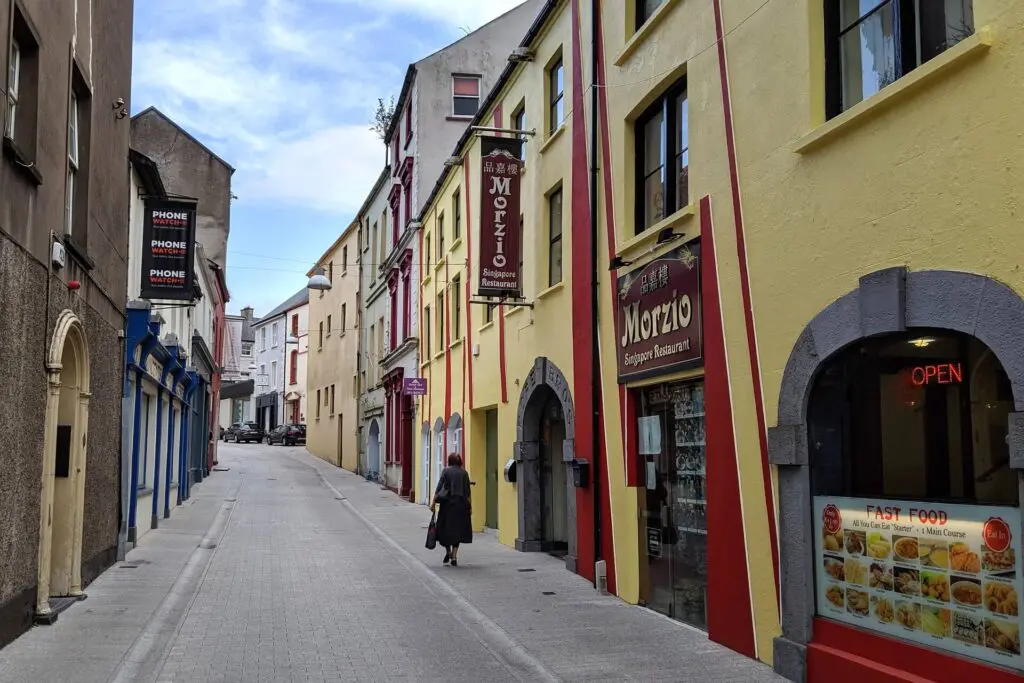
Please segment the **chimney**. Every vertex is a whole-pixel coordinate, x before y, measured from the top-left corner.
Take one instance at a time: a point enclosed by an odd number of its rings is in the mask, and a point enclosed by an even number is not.
[[[242,308],[240,312],[243,317],[249,321],[253,321],[253,316],[254,310],[251,306],[247,306]]]

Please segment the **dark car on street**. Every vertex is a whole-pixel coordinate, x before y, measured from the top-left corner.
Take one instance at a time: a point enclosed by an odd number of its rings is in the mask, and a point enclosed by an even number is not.
[[[286,446],[293,446],[299,444],[305,444],[306,440],[306,429],[305,425],[291,424],[284,424],[278,426],[269,432],[266,437],[266,444],[271,445],[276,443],[280,443]]]
[[[236,423],[226,430],[225,435],[225,441],[237,443],[258,443],[263,441],[265,437],[265,433],[258,423]]]

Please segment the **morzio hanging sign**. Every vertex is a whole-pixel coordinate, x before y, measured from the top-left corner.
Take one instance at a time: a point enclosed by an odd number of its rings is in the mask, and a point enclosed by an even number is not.
[[[519,158],[522,142],[519,138],[481,137],[481,221],[479,251],[480,264],[479,269],[478,295],[489,297],[518,297],[521,293],[521,275],[519,271],[520,253],[520,182],[521,162]]]
[[[616,341],[619,381],[622,382],[674,371],[702,362],[702,333],[700,283],[699,243],[671,251],[641,268],[619,278],[617,292],[618,337]]]
[[[160,199],[145,199],[143,235],[141,298],[191,301],[193,297],[194,265],[194,249],[196,226],[196,201]]]

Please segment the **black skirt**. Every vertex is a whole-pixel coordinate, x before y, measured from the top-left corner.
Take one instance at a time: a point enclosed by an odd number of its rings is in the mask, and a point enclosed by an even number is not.
[[[473,535],[472,525],[468,503],[464,498],[458,497],[449,500],[439,501],[439,510],[436,522],[436,538],[438,545],[447,546],[472,543]]]

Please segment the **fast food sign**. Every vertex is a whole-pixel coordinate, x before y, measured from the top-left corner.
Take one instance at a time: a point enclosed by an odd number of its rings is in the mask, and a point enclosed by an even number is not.
[[[515,138],[481,137],[481,224],[479,236],[479,268],[478,295],[492,297],[517,297],[521,294],[520,251],[520,203],[521,185],[520,180],[521,164],[520,155],[522,140]]]
[[[619,383],[674,371],[699,364],[703,360],[701,307],[699,243],[681,247],[618,279],[617,294],[617,313],[618,321],[616,345]]]
[[[814,499],[815,531],[815,572],[818,615],[890,636],[1024,672],[1020,640],[1020,602],[1022,597],[1020,508],[945,504],[925,501],[863,499],[821,496]]]

